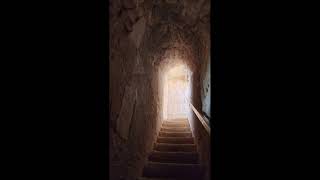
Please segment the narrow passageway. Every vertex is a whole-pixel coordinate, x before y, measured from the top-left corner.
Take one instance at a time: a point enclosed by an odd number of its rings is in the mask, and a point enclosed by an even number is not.
[[[154,142],[153,150],[148,157],[148,161],[145,165],[141,179],[151,178],[198,179],[202,179],[203,175],[203,169],[199,162],[199,154],[197,151],[197,147],[190,126],[187,115],[187,110],[188,106],[186,98],[190,96],[189,89],[188,70],[185,66],[182,65],[171,68],[165,75],[164,90],[164,121],[163,121],[155,143]]]
[[[183,1],[177,0],[110,0],[110,44],[110,50],[109,65],[110,69],[109,104],[110,119],[109,124],[109,147],[110,180],[116,180],[120,179],[163,178],[206,180],[210,179],[210,132],[208,126],[209,120],[204,121],[204,115],[210,119],[210,94],[207,90],[211,87],[208,75],[210,70],[210,17],[210,0],[202,0],[198,1],[188,0]]]

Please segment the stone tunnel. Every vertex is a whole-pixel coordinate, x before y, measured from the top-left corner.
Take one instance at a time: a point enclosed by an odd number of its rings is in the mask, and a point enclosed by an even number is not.
[[[188,91],[186,99],[200,112],[209,119],[211,118],[210,109],[210,34],[210,0],[109,0],[109,66],[110,70],[109,103],[110,111],[109,132],[109,149],[110,179],[137,179],[141,178],[150,153],[152,152],[163,122],[168,119],[165,112],[168,111],[168,103],[166,99],[168,87],[166,91],[166,79],[168,72],[177,67],[184,67],[188,83]],[[187,111],[186,118],[191,130],[199,157],[198,162],[203,169],[201,177],[192,179],[210,179],[211,175],[210,168],[210,135],[187,103],[186,107]]]

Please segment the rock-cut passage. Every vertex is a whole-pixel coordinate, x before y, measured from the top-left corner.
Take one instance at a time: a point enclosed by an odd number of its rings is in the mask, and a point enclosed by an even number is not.
[[[189,123],[187,119],[169,120],[163,121],[161,129],[158,135],[156,143],[154,143],[154,148],[151,154],[149,155],[148,160],[143,170],[143,174],[141,180],[162,179],[171,180],[190,179],[198,180],[202,179],[203,173],[203,169],[199,163],[199,156],[190,127]]]

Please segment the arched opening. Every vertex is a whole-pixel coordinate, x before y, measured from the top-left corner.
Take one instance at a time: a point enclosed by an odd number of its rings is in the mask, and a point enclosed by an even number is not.
[[[181,119],[186,119],[188,114],[188,103],[185,98],[189,98],[191,93],[190,88],[190,70],[184,65],[179,64],[171,68],[166,72],[164,73],[163,92],[163,118],[166,119],[170,120]]]

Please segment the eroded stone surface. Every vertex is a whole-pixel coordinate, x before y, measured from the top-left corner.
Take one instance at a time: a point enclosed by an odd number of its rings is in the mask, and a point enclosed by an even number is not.
[[[135,25],[134,23],[133,30],[129,35],[130,38],[134,43],[137,49],[140,45],[140,43],[143,36],[145,32],[146,25],[146,21],[145,18],[141,18]]]
[[[124,8],[128,9],[132,9],[136,7],[136,0],[122,0]]]
[[[134,86],[127,86],[125,90],[125,93],[122,100],[122,104],[118,120],[117,121],[117,131],[122,138],[127,139],[128,139],[129,129],[131,123],[133,111],[134,111],[134,107],[136,100],[136,90]]]

